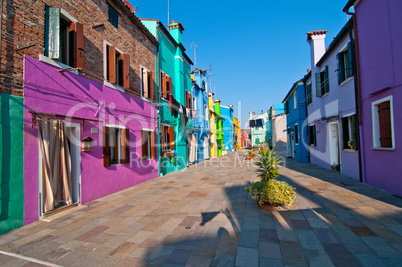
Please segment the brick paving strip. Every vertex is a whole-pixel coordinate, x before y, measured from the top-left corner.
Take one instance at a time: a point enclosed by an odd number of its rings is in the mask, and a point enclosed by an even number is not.
[[[262,211],[244,188],[249,182],[258,180],[250,161],[244,161],[245,149],[220,158],[205,161],[178,172],[171,173],[64,212],[58,216],[34,223],[0,236],[0,265],[15,266],[29,266],[33,265],[58,266],[402,266],[402,200],[388,192],[358,182],[334,172],[308,164],[301,164],[287,158],[280,179],[296,187],[297,197],[292,210],[277,208],[274,214]]]

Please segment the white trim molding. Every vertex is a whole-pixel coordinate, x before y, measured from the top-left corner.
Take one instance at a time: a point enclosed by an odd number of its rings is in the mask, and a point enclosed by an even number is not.
[[[375,101],[374,100],[371,104],[372,116],[372,129],[373,141],[373,145],[372,149],[389,150],[394,150],[395,148],[395,144],[394,125],[393,104],[393,96],[391,95]],[[391,131],[392,143],[392,147],[388,148],[385,148],[381,147],[380,138],[380,131],[379,120],[378,109],[378,105],[386,101],[390,101],[390,109]]]

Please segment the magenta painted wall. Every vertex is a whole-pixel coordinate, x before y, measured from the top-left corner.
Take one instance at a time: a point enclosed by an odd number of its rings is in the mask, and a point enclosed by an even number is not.
[[[158,176],[158,160],[141,160],[141,129],[145,128],[157,131],[157,114],[155,106],[136,97],[121,92],[67,71],[59,73],[60,69],[29,57],[25,57],[24,122],[24,175],[25,209],[24,223],[27,224],[38,220],[38,154],[38,129],[36,125],[32,126],[32,118],[31,111],[68,115],[81,118],[100,120],[101,123],[86,122],[85,132],[83,132],[83,120],[74,120],[70,122],[80,123],[80,139],[87,136],[92,137],[94,146],[92,152],[80,152],[81,162],[81,180],[82,204],[140,183]],[[130,151],[131,157],[130,164],[123,164],[111,166],[107,168],[103,167],[103,134],[102,127],[106,124],[122,124],[130,129]],[[91,134],[91,126],[99,129],[98,134]]]
[[[366,182],[375,186],[380,187],[397,194],[402,195],[402,166],[401,162],[402,154],[402,60],[402,1],[398,0],[385,0],[381,1],[373,0],[361,0],[355,7],[357,23],[357,32],[359,47],[362,101],[363,137],[364,154],[365,162],[364,178]],[[371,106],[372,102],[392,95],[393,101],[394,131],[395,141],[395,149],[390,151],[373,149],[372,116]]]

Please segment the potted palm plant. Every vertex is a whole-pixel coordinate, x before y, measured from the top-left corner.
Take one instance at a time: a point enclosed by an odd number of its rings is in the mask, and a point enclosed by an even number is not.
[[[252,193],[253,199],[257,200],[258,205],[265,210],[273,211],[275,207],[287,204],[290,206],[295,198],[295,193],[294,188],[285,182],[275,180],[280,174],[279,170],[280,168],[279,164],[282,162],[278,155],[274,153],[275,151],[268,148],[260,148],[260,155],[255,163],[259,167],[256,171],[260,180],[247,186],[245,190]]]

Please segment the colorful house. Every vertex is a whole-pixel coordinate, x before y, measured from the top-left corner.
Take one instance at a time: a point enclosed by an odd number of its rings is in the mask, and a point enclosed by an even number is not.
[[[216,132],[217,148],[217,156],[222,156],[223,149],[224,149],[223,130],[223,118],[221,115],[221,110],[220,105],[221,101],[219,99],[215,99],[214,101],[215,103],[214,107],[215,113]]]
[[[207,89],[208,81],[207,70],[194,69],[191,73],[192,80],[193,84],[192,89],[193,106],[193,110],[197,113],[193,120],[193,127],[197,134],[197,162],[210,158],[210,147],[209,143],[210,137],[210,129],[208,101],[208,87]]]
[[[247,148],[251,147],[250,133],[250,129],[241,129],[240,131],[241,135],[240,144],[241,144],[241,148]]]
[[[0,221],[0,234],[1,234],[23,225],[24,217],[24,175],[23,168],[24,154],[20,152],[24,150],[23,131],[23,99],[21,96],[11,95],[12,91],[7,91],[3,83],[0,88],[3,93],[0,93],[0,108],[1,112],[0,121],[0,151],[1,155],[0,164],[0,182],[1,186],[0,190],[1,194],[0,201],[1,210]]]
[[[256,116],[255,113],[251,112],[249,114],[249,122],[251,137],[251,146],[260,145],[261,143],[265,143],[266,137],[266,123],[268,120],[269,115],[267,110],[267,112],[261,114]]]
[[[308,112],[308,129],[310,144],[309,149],[311,163],[330,169],[339,171],[343,174],[355,179],[359,179],[359,169],[358,136],[356,114],[356,109],[355,86],[354,79],[355,75],[354,68],[354,47],[353,24],[352,20],[349,20],[333,40],[327,49],[325,47],[325,41],[326,31],[316,31],[307,33],[307,40],[310,45],[311,55],[311,83],[306,84]]]
[[[400,162],[402,155],[402,150],[400,146],[402,142],[402,107],[400,103],[402,96],[402,45],[401,18],[402,6],[400,1],[386,0],[382,1],[368,0],[349,1],[343,10],[347,12],[353,6],[356,14],[351,13],[355,22],[354,34],[357,51],[357,69],[358,77],[357,86],[359,122],[360,141],[362,164],[362,181],[387,190],[402,196],[402,166]],[[357,164],[353,168],[358,169]]]
[[[214,93],[208,91],[209,114],[210,126],[210,147],[211,151],[210,156],[212,158],[214,158],[218,156],[217,129],[216,122],[217,114],[215,113],[214,102]]]
[[[299,162],[305,163],[309,163],[308,153],[307,126],[306,121],[307,107],[305,99],[305,89],[303,79],[301,79],[293,84],[292,88],[289,91],[283,101],[285,104],[286,124],[287,142],[287,157],[296,159]]]
[[[170,31],[168,31],[160,21],[149,19],[141,19],[141,21],[155,37],[159,44],[158,50],[156,56],[158,75],[157,83],[158,91],[157,95],[158,99],[159,120],[158,124],[161,143],[160,150],[161,156],[162,154],[160,173],[162,175],[185,168],[188,164],[189,152],[194,151],[190,148],[191,144],[196,144],[196,140],[193,140],[193,136],[188,137],[192,132],[192,116],[190,115],[191,105],[191,91],[192,85],[190,68],[193,63],[186,54],[182,42],[182,33],[184,29],[180,22],[172,21],[168,26]],[[191,154],[193,161],[196,158]]]
[[[23,66],[24,85],[23,89],[24,101],[23,127],[24,135],[24,165],[23,169],[24,181],[24,225],[49,215],[58,208],[82,204],[113,193],[158,176],[157,125],[157,113],[155,98],[155,53],[158,42],[133,13],[133,9],[119,1],[104,1],[100,4],[85,0],[72,2],[60,1],[52,1],[52,6],[45,5],[43,1],[33,2],[33,9],[45,11],[34,15],[19,13],[15,20],[32,29],[27,35],[39,43],[24,51],[24,58],[16,68]],[[87,16],[88,7],[92,10],[91,16]],[[64,38],[66,31],[70,33],[68,38]],[[38,18],[45,23],[37,23]],[[38,26],[32,28],[32,23]]]
[[[232,105],[227,106],[221,105],[220,107],[221,115],[223,119],[223,146],[226,151],[230,152],[234,150],[235,148],[234,131],[233,116],[234,110]]]
[[[233,117],[234,132],[234,136],[235,148],[237,150],[241,149],[241,138],[240,125],[239,120],[235,117]]]
[[[266,121],[266,125],[265,129],[266,129],[265,141],[268,147],[274,148],[278,151],[286,151],[287,147],[286,121],[286,116],[284,110],[283,104],[271,106],[267,113],[268,113],[268,120]]]

